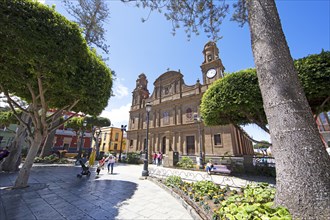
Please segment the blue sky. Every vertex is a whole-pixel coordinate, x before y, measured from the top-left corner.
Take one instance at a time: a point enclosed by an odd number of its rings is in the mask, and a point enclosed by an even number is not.
[[[147,21],[142,23],[140,18],[147,18],[149,11],[124,4],[118,0],[106,1],[110,9],[110,17],[105,26],[107,30],[106,40],[110,47],[108,66],[117,73],[117,79],[114,83],[114,89],[115,97],[112,97],[102,115],[109,118],[114,126],[118,127],[122,124],[127,124],[129,117],[129,111],[131,104],[132,94],[138,74],[145,73],[148,80],[148,88],[151,94],[153,90],[153,83],[157,77],[167,71],[167,69],[176,70],[180,69],[184,76],[184,80],[187,85],[195,84],[197,79],[202,79],[202,74],[200,68],[203,58],[202,51],[204,46],[209,40],[203,32],[198,36],[193,35],[189,42],[183,30],[178,30],[175,36],[171,35],[172,24],[165,19],[163,15],[156,12],[152,13]],[[330,1],[326,0],[321,1],[293,0],[285,1],[276,1],[284,32],[290,48],[292,57],[296,59],[312,54],[319,53],[322,49],[329,50],[330,46],[330,15]],[[233,72],[254,66],[248,26],[240,28],[237,23],[230,21],[230,15],[228,15],[223,24],[221,30],[222,39],[216,43],[226,72]],[[252,137],[259,140],[269,140],[269,136],[256,126],[251,125],[245,128]],[[59,0],[45,1],[49,5],[56,4],[56,10],[69,18]]]

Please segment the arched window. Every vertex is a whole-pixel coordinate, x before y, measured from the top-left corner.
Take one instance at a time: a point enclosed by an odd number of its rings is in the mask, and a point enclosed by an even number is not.
[[[169,113],[168,112],[164,112],[163,115],[163,120],[164,124],[169,124]]]
[[[191,108],[187,108],[186,111],[186,116],[187,120],[191,120],[192,118],[192,109]]]

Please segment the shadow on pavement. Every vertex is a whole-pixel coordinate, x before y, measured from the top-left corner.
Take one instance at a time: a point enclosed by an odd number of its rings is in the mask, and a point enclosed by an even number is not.
[[[33,167],[29,180],[29,187],[23,189],[7,190],[4,187],[12,186],[18,173],[0,173],[0,209],[1,217],[5,219],[82,219],[114,219],[118,214],[118,210],[120,206],[125,205],[125,201],[131,198],[137,189],[137,184],[132,182],[99,178],[96,179],[94,173],[89,177],[85,176],[77,179],[76,174],[82,170],[78,167]]]

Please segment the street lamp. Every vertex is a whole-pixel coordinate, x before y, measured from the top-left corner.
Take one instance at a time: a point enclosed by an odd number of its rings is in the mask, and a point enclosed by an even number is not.
[[[85,121],[83,121],[83,125],[82,129],[81,138],[79,149],[77,158],[77,162],[80,158],[81,159],[82,150],[83,146],[84,138],[85,126],[86,128],[87,122]]]
[[[197,116],[199,115],[196,113],[194,113],[194,120],[196,124],[197,122],[198,126],[199,135],[200,151],[199,166],[200,170],[201,169],[205,168],[203,166],[203,158],[202,149],[203,151],[202,144],[202,138],[201,129],[200,125],[202,121],[203,121],[201,116]]]
[[[142,176],[149,176],[148,165],[148,141],[149,125],[149,114],[151,110],[151,106],[152,106],[150,102],[149,102],[147,103],[146,104],[147,117],[146,121],[147,125],[146,134],[145,151],[144,168],[143,166]]]
[[[126,130],[127,125],[121,125],[121,130],[122,134],[121,139],[120,151],[119,156],[119,162],[121,162],[121,156],[122,151],[123,137],[124,130],[125,132]]]
[[[100,136],[102,132],[100,128],[96,128],[99,129],[95,131],[96,136],[95,140],[96,148],[96,158],[99,159],[100,151]]]

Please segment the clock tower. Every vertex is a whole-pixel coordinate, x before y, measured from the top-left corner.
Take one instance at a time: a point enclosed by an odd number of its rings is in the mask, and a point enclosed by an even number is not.
[[[216,80],[223,77],[224,71],[224,67],[220,58],[219,57],[219,51],[217,47],[215,42],[209,41],[204,47],[203,53],[204,57],[204,61],[201,66],[201,68],[203,76],[203,84],[210,84],[214,82]]]

